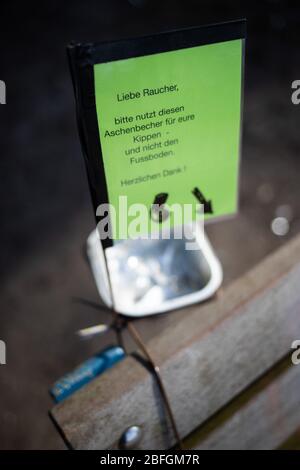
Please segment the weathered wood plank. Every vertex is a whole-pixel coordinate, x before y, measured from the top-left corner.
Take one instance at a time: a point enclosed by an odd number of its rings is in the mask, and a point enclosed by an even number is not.
[[[189,449],[208,450],[228,450],[232,449],[249,450],[265,450],[277,448],[298,429],[300,422],[300,367],[292,365],[290,354],[288,357],[276,365],[260,379],[219,412],[200,428],[185,440],[184,445]]]
[[[208,303],[191,307],[169,328],[149,341],[148,347],[160,367],[181,435],[186,436],[209,418],[279,360],[288,353],[292,341],[300,337],[300,237],[298,237],[270,256],[244,276],[219,293],[217,297]],[[174,437],[162,405],[155,381],[144,367],[133,357],[128,358],[53,409],[52,416],[74,448],[89,449],[115,448],[124,429],[135,423],[143,427],[143,437],[139,448],[165,449],[174,445]]]

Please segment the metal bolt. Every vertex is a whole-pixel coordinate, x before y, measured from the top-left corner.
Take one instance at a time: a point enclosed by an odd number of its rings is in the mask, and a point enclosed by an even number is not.
[[[122,435],[119,442],[119,448],[125,450],[134,449],[140,441],[142,436],[142,431],[140,427],[135,425],[134,425],[127,428]]]

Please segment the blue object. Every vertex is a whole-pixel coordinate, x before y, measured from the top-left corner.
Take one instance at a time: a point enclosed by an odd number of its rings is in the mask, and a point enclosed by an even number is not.
[[[50,393],[56,402],[60,402],[71,395],[83,386],[91,381],[97,376],[101,375],[106,370],[114,365],[125,357],[125,351],[119,346],[110,346],[83,363],[74,370],[64,376],[56,382],[50,390]]]

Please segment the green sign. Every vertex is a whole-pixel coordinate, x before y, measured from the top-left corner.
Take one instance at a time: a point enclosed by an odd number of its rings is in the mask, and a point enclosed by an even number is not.
[[[222,42],[144,56],[112,61],[94,65],[96,107],[99,131],[109,202],[118,210],[120,196],[127,196],[128,205],[139,203],[149,207],[162,196],[166,204],[192,204],[195,209],[191,214],[192,221],[197,218],[196,203],[205,202],[205,218],[210,219],[234,214],[237,210],[243,61],[243,39]],[[114,226],[114,238],[118,239],[118,227]],[[168,222],[160,221],[161,226]]]

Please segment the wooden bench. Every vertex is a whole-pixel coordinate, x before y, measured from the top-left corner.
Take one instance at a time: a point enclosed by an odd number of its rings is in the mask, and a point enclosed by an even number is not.
[[[220,290],[215,298],[205,303],[184,309],[177,315],[170,314],[169,326],[163,329],[146,343],[155,360],[159,364],[178,427],[186,448],[205,449],[269,449],[279,447],[300,425],[300,368],[291,363],[291,343],[300,337],[300,235],[270,255],[248,272]],[[175,444],[174,435],[154,377],[135,356],[130,356],[52,409],[51,416],[69,445],[76,449],[115,449],[124,430],[131,425],[140,425],[143,433],[138,449],[168,449]]]

